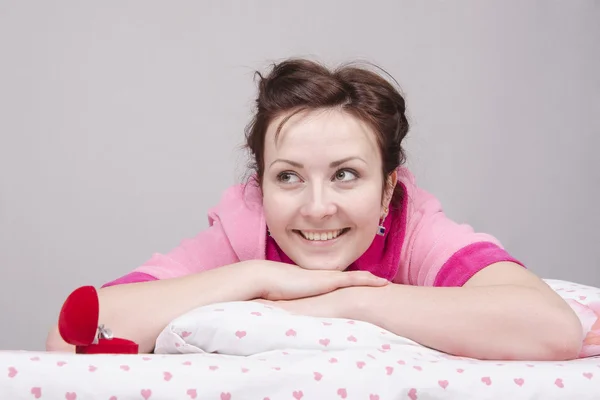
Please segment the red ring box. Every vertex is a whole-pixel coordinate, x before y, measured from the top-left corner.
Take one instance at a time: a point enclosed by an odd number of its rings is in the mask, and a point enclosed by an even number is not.
[[[138,354],[139,345],[130,340],[115,337],[111,338],[107,338],[100,335],[101,327],[99,324],[99,302],[97,290],[92,286],[84,286],[77,289],[70,294],[65,301],[61,309],[58,326],[60,334],[64,341],[72,345],[76,345],[76,353],[81,354]]]

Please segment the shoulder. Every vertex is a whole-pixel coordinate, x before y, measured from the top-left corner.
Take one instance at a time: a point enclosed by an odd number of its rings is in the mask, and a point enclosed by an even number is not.
[[[427,211],[432,212],[441,211],[441,205],[439,201],[434,195],[420,187],[414,174],[406,167],[401,166],[397,169],[398,183],[402,188],[404,193],[403,194],[402,210],[408,218],[415,215],[415,213],[420,214]]]
[[[232,185],[224,190],[217,204],[208,211],[209,222],[211,226],[215,219],[224,219],[251,217],[259,217],[263,214],[262,201],[262,196],[260,186],[252,179],[247,182]]]

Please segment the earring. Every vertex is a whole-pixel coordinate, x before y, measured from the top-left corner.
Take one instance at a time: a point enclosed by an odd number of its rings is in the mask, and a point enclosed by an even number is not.
[[[387,207],[385,207],[384,210],[384,214],[382,218],[378,227],[377,235],[382,236],[384,236],[386,231],[386,229],[383,225],[383,223],[389,211]]]

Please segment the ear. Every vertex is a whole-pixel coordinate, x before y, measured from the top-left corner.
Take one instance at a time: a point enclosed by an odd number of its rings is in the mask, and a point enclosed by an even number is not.
[[[386,209],[389,209],[389,205],[393,196],[394,190],[396,186],[397,182],[397,171],[395,170],[388,175],[384,192],[382,208],[382,214],[384,214]]]

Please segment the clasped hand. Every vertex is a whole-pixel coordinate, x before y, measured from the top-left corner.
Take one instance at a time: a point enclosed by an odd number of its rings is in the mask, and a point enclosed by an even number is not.
[[[292,313],[317,317],[348,318],[347,310],[352,307],[352,288],[359,287],[379,287],[387,285],[389,281],[378,277],[367,271],[350,271],[308,270],[295,265],[268,261],[261,263],[260,267],[264,288],[259,298],[254,300],[263,304],[284,309]]]

